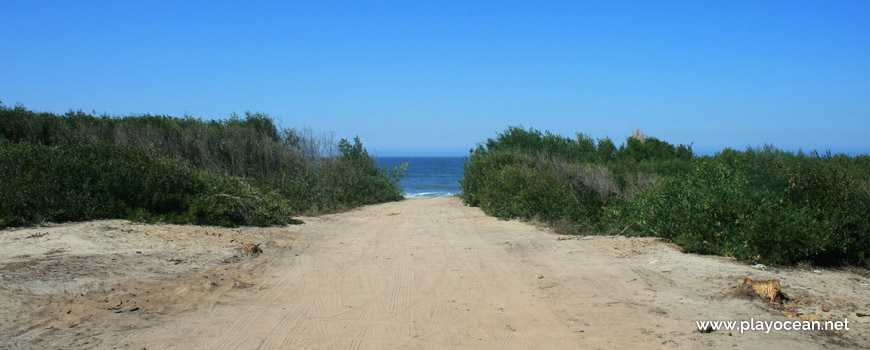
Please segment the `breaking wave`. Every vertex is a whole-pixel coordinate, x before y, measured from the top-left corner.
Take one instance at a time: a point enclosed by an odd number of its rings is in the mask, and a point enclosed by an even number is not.
[[[426,198],[447,197],[452,196],[458,193],[450,192],[420,192],[418,193],[407,193],[403,196],[406,198]]]

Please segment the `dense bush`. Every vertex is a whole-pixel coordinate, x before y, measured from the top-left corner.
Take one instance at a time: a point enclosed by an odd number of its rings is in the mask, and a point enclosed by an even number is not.
[[[20,225],[48,221],[63,221],[105,218],[134,217],[145,220],[156,220],[174,223],[268,225],[292,222],[286,203],[273,194],[262,194],[236,178],[213,176],[182,165],[176,161],[158,158],[121,146],[103,143],[70,144],[63,147],[24,143],[14,144],[7,140],[0,139],[0,178],[3,184],[0,188],[0,226]]]
[[[769,146],[743,152],[727,149],[713,156],[695,157],[689,146],[673,145],[637,132],[618,148],[608,138],[595,141],[581,134],[572,139],[534,130],[511,127],[471,151],[465,162],[461,196],[465,202],[499,218],[520,218],[541,220],[565,231],[604,234],[623,233],[658,236],[672,240],[690,252],[717,254],[773,264],[792,264],[804,262],[825,265],[854,264],[870,266],[870,220],[865,216],[870,210],[870,156],[823,155],[784,152]]]
[[[329,136],[315,136],[308,130],[278,129],[267,115],[252,113],[222,121],[210,121],[162,116],[98,117],[79,112],[70,112],[63,116],[33,112],[19,106],[12,108],[0,106],[0,197],[0,227],[52,221],[84,220],[98,218],[125,218],[222,225],[272,225],[292,222],[291,215],[339,211],[361,205],[402,199],[401,190],[396,184],[404,169],[380,169],[358,140],[335,143]]]
[[[363,205],[394,201],[402,199],[402,190],[398,183],[405,170],[405,166],[391,169],[379,168],[375,160],[362,146],[357,137],[352,144],[346,140],[342,140],[338,143],[339,153],[334,157],[319,157],[311,162],[309,166],[298,169],[292,176],[269,177],[264,180],[267,187],[276,189],[283,197],[297,199],[290,204],[295,211],[313,214],[343,210]]]
[[[773,264],[789,264],[808,262],[822,265],[847,264],[870,265],[870,220],[865,216],[870,210],[870,194],[866,183],[853,175],[855,168],[847,165],[849,157],[839,156],[796,155],[768,147],[764,149],[751,149],[744,152],[726,150],[713,157],[699,159],[695,170],[683,176],[668,178],[625,208],[612,210],[623,224],[631,222],[638,233],[662,237],[672,240],[691,252],[731,256],[750,261],[762,261]]]
[[[22,142],[55,145],[88,142],[104,142],[131,147],[159,157],[173,158],[198,169],[230,175],[259,178],[284,171],[289,168],[300,167],[313,155],[300,152],[299,147],[305,147],[307,142],[312,142],[310,135],[304,135],[293,129],[279,131],[268,116],[260,113],[246,113],[244,118],[234,115],[231,119],[208,121],[187,117],[183,118],[145,115],[118,118],[106,116],[95,116],[81,112],[69,112],[62,116],[49,113],[36,113],[19,106],[10,108],[0,106],[0,131],[4,137],[16,143]]]
[[[531,129],[527,130],[519,127],[510,127],[504,132],[473,149],[464,164],[464,179],[460,180],[463,200],[470,205],[478,206],[489,214],[502,218],[518,218],[535,219],[550,223],[559,223],[559,228],[569,232],[589,232],[598,225],[603,207],[633,200],[637,193],[646,189],[660,176],[681,173],[691,168],[692,151],[689,146],[674,146],[650,137],[639,135],[630,138],[618,149],[610,139],[595,140],[580,133],[573,139]]]

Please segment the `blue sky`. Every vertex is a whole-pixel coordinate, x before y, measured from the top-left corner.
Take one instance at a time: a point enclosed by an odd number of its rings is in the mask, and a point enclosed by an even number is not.
[[[854,154],[870,152],[870,1],[603,1],[599,2],[425,1],[196,2],[190,1],[0,1],[0,98],[6,106],[20,103],[32,110],[62,112],[72,109],[117,115],[151,113],[221,119],[247,110],[268,113],[285,127],[311,126],[316,132],[332,131],[344,139],[359,135],[366,147],[380,155],[463,155],[475,144],[512,125],[521,125],[571,136],[576,132],[622,140],[633,128],[674,143],[692,143],[699,154],[768,143],[788,150],[828,150]]]

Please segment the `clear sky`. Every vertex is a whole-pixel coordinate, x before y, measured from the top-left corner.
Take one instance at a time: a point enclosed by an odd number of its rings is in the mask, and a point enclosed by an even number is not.
[[[870,1],[562,1],[346,1],[223,2],[219,1],[0,1],[0,100],[8,106],[19,103],[30,109],[63,113],[71,109],[115,115],[151,113],[221,119],[247,110],[268,113],[283,127],[311,127],[317,132],[331,131],[344,139],[359,135],[366,147],[380,155],[463,155],[475,144],[514,124],[572,136],[576,131],[621,141],[634,128],[673,143],[693,143],[698,153],[770,143],[782,148],[870,154]]]

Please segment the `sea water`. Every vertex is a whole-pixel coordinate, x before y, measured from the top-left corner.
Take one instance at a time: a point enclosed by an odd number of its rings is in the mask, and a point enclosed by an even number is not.
[[[404,197],[409,198],[426,198],[452,196],[460,192],[458,180],[463,177],[463,157],[379,157],[378,162],[380,167],[389,167],[398,166],[404,163],[408,164],[404,177],[398,182],[404,191]]]

